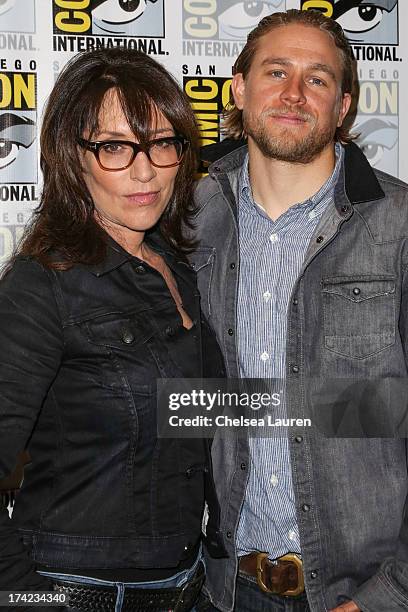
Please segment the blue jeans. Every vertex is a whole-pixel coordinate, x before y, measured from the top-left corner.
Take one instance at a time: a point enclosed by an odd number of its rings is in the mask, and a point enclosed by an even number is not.
[[[295,598],[291,597],[287,598],[262,592],[256,583],[256,579],[238,574],[234,612],[311,612],[305,594]],[[202,594],[197,607],[198,612],[216,612],[218,609],[213,606]]]
[[[184,585],[193,575],[199,562],[203,562],[200,554],[194,564],[191,568],[182,571],[164,580],[145,582],[124,582],[107,581],[80,575],[60,573],[45,572],[41,571],[40,574],[50,579],[62,580],[83,585],[90,585],[116,587],[117,593],[115,608],[115,612],[121,612],[123,603],[124,594],[126,589],[155,589],[177,587]],[[71,612],[77,612],[76,608],[65,608]],[[192,607],[191,612],[196,612],[196,608]],[[162,612],[169,612],[167,608]]]

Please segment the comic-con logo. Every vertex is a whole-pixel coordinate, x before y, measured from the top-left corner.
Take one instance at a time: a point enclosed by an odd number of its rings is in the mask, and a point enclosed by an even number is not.
[[[7,263],[12,254],[16,244],[19,242],[22,237],[24,230],[24,225],[9,225],[5,226],[0,226],[0,267]],[[21,212],[18,216],[24,219],[24,216]]]
[[[54,34],[62,34],[111,36],[116,35],[134,37],[164,37],[164,0],[53,0],[53,22]]]
[[[364,81],[360,81],[360,91],[357,116],[352,131],[358,134],[357,143],[362,149],[372,166],[396,176],[399,174],[398,140],[399,134],[399,83],[396,79],[391,81],[379,80]]]
[[[262,18],[272,13],[286,10],[286,0],[245,1],[241,0],[183,0],[184,39],[211,39],[235,41],[246,41],[247,36]]]
[[[6,184],[37,183],[37,151],[34,143],[36,136],[37,110],[36,95],[36,72],[1,72],[0,77],[0,183]]]
[[[3,32],[35,33],[35,9],[34,0],[24,0],[24,7],[23,9],[21,0],[0,0],[0,30]]]
[[[221,138],[220,129],[220,118],[223,110],[229,101],[230,95],[231,77],[201,76],[187,76],[183,78],[183,84],[184,90],[189,99],[195,115],[199,129],[200,137],[200,145],[205,146],[219,142]],[[203,175],[208,171],[202,164],[199,170],[199,176]]]
[[[345,33],[352,44],[398,45],[398,0],[301,0],[301,9],[306,10],[316,9],[321,11],[328,17],[335,19],[342,27]]]

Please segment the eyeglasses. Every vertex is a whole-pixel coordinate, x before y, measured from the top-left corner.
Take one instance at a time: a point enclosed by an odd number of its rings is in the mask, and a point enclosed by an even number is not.
[[[115,140],[97,141],[89,141],[82,138],[78,138],[78,144],[82,147],[90,151],[94,154],[99,165],[103,170],[110,171],[116,171],[125,169],[131,166],[139,152],[143,152],[147,157],[152,165],[161,168],[168,168],[176,166],[180,163],[186,150],[190,142],[181,136],[172,136],[157,139],[141,144],[130,141]]]

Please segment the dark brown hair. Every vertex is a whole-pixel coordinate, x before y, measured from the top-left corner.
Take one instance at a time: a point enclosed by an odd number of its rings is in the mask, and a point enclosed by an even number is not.
[[[173,77],[158,62],[141,52],[118,47],[81,53],[69,61],[59,76],[51,93],[45,109],[41,133],[41,166],[44,180],[41,201],[18,249],[19,253],[34,257],[46,266],[58,269],[66,269],[77,263],[99,263],[106,255],[106,234],[94,218],[94,204],[82,176],[81,159],[77,141],[88,129],[91,136],[98,130],[98,116],[107,91],[115,88],[128,124],[138,140],[143,143],[149,140],[149,131],[155,122],[157,112],[161,112],[171,124],[177,134],[184,136],[190,143],[179,167],[172,197],[159,223],[160,230],[167,242],[181,252],[189,250],[193,245],[182,234],[183,224],[189,226],[193,210],[192,201],[193,180],[196,167],[197,130],[194,115],[188,100]]]
[[[330,35],[339,51],[343,70],[341,86],[341,93],[352,93],[355,80],[355,62],[350,45],[340,25],[332,19],[325,17],[321,11],[315,10],[304,10],[292,9],[285,12],[277,12],[263,18],[254,30],[249,33],[246,44],[235,62],[233,69],[233,74],[242,73],[244,80],[249,72],[261,38],[277,28],[293,24],[301,24],[319,29]],[[244,135],[244,130],[242,116],[242,111],[235,106],[233,96],[231,91],[230,99],[224,114],[223,130],[228,137],[238,139]],[[350,122],[346,123],[336,129],[335,139],[346,144],[354,138],[349,133]]]

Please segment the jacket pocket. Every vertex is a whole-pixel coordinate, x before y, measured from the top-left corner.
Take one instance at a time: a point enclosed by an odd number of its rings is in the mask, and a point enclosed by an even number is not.
[[[106,315],[86,323],[86,328],[89,340],[95,344],[118,350],[136,350],[151,337],[154,333],[153,327],[147,321],[131,316],[126,317],[118,315]]]
[[[211,288],[215,258],[215,248],[209,247],[199,247],[189,256],[190,262],[197,275],[198,286],[201,298],[201,303],[204,313],[207,317],[211,317],[211,302],[210,298],[211,294]]]
[[[124,381],[133,394],[145,393],[151,393],[157,374],[156,362],[152,356],[148,346],[151,339],[159,334],[145,314],[140,313],[136,315],[119,313],[112,313],[87,321],[82,325],[90,344],[95,346],[95,350],[98,357],[100,366],[98,376],[100,383],[109,388],[122,389],[124,393]]]
[[[343,276],[322,279],[322,283],[324,318],[324,340],[325,348],[340,355],[357,359],[367,358],[394,344],[395,340],[395,278],[388,276],[357,275],[349,277]]]

